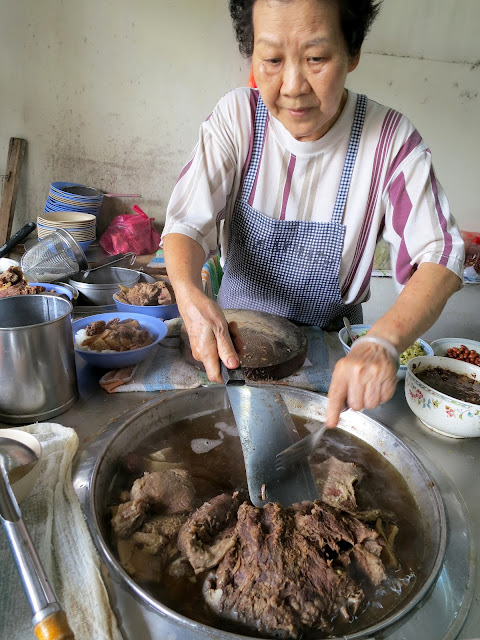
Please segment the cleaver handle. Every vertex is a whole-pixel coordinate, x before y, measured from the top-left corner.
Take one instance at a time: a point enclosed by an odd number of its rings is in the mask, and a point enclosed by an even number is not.
[[[235,385],[237,386],[245,384],[245,380],[242,368],[232,369],[227,368],[224,363],[220,360],[221,370],[221,375],[225,385]]]

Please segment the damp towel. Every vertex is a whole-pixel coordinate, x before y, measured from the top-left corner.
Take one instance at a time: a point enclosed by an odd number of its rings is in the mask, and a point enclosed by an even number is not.
[[[106,590],[100,574],[100,564],[71,481],[71,464],[78,447],[78,437],[73,429],[53,423],[38,423],[19,428],[36,436],[42,446],[40,473],[31,494],[20,505],[22,516],[44,568],[77,640],[122,640],[114,615],[110,607]],[[0,639],[30,640],[34,637],[31,611],[4,531],[0,526]]]
[[[181,318],[166,321],[169,330],[166,338],[156,346],[149,358],[135,366],[108,372],[100,380],[100,385],[108,392],[152,391],[194,388],[212,384],[205,374],[186,362],[180,351],[180,338]],[[307,338],[307,359],[303,367],[292,375],[277,381],[269,381],[269,384],[280,384],[317,392],[327,393],[331,379],[331,373],[336,362],[343,354],[337,333],[328,333],[316,327],[301,327]]]

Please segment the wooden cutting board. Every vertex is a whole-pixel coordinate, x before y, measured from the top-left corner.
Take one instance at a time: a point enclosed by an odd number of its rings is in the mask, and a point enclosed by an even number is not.
[[[225,309],[224,312],[240,357],[240,361],[245,378],[252,380],[276,380],[289,376],[299,369],[305,361],[307,350],[307,340],[301,329],[290,321],[282,317],[260,311],[240,309]],[[181,350],[185,360],[200,369],[204,370],[203,364],[193,358],[187,333],[183,324],[180,335]]]

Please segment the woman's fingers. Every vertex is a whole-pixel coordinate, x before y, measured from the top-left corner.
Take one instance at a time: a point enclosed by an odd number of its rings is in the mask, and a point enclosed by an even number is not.
[[[228,325],[222,310],[213,300],[203,294],[199,297],[192,299],[186,304],[179,307],[189,338],[192,355],[195,359],[203,363],[209,381],[222,383],[219,358],[230,368],[236,368],[239,364],[239,359],[230,335]]]
[[[372,409],[391,398],[394,392],[397,380],[396,375],[396,367],[391,357],[381,346],[373,344],[364,344],[352,349],[348,355],[337,363],[333,374],[328,397],[326,423],[328,427],[334,427],[338,422],[340,413],[343,407],[347,406],[355,410],[359,411],[365,408]]]

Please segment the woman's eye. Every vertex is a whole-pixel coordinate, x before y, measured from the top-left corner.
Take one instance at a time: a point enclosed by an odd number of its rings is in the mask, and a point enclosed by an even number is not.
[[[280,61],[280,59],[276,58],[269,58],[271,59],[267,59],[267,63],[268,62],[271,64],[278,64]]]
[[[323,61],[325,59],[322,57],[310,57],[309,60],[314,63],[318,63]]]

